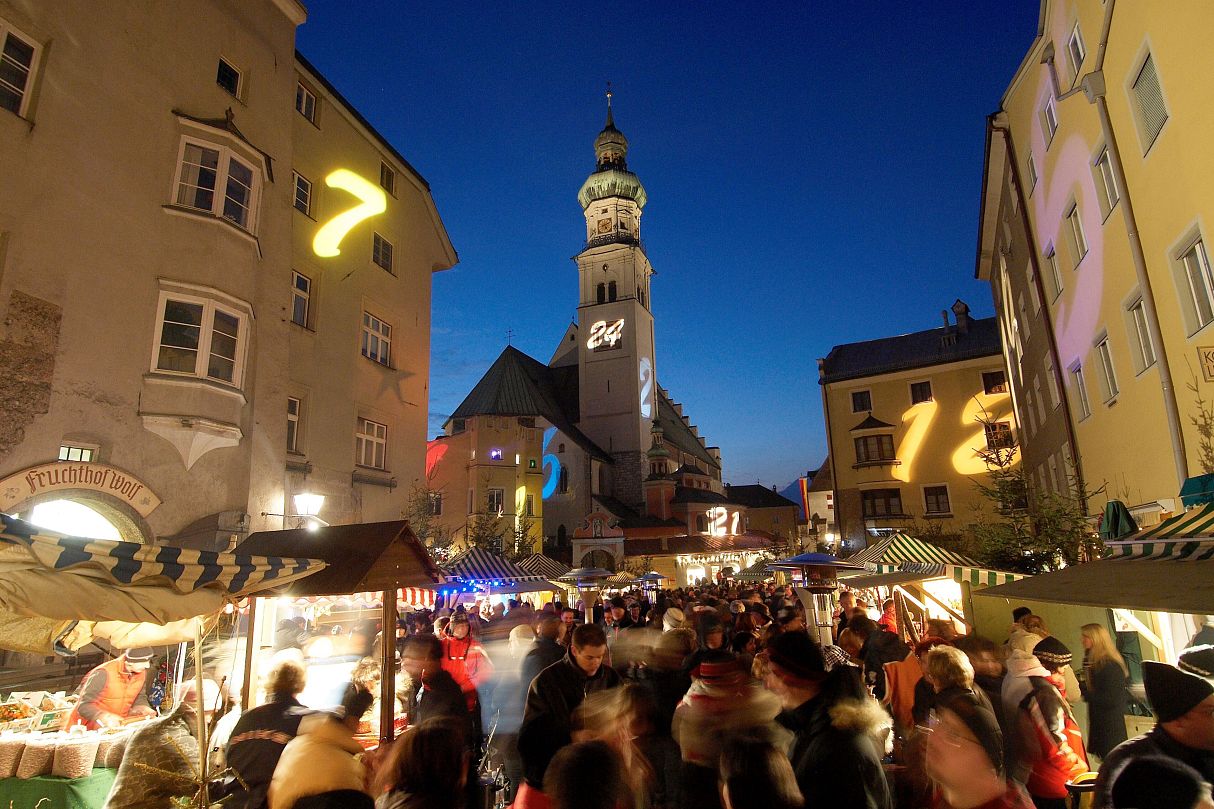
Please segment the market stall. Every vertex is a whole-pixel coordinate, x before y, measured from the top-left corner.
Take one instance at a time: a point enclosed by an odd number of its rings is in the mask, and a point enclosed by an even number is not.
[[[361,736],[366,745],[389,742],[395,737],[398,715],[395,688],[397,666],[395,636],[398,604],[410,587],[433,591],[444,577],[405,520],[251,533],[238,547],[240,552],[279,555],[303,551],[329,564],[322,572],[282,588],[275,598],[254,599],[249,606],[249,630],[233,662],[233,681],[242,682],[242,707],[257,703],[259,673],[278,648],[300,648],[309,667],[309,692],[305,695],[320,707],[332,706],[360,660],[369,655],[379,661],[381,675],[378,711]],[[316,597],[323,608],[310,612],[298,599]],[[333,605],[349,606],[347,614],[335,619],[332,614]],[[358,603],[356,594],[375,593]]]
[[[561,577],[565,575],[571,568],[567,565],[544,554],[533,554],[517,562],[519,567],[531,573],[542,576],[546,580],[559,587],[562,593],[561,599],[562,603],[568,603],[571,595],[576,596],[576,587],[566,582],[561,581]]]
[[[806,604],[807,618],[811,634],[816,633],[822,643],[833,643],[833,615],[834,611],[833,594],[837,589],[837,579],[840,571],[853,570],[863,570],[864,568],[825,553],[810,552],[768,563],[767,568],[788,571],[793,584],[805,591],[802,601]]]
[[[774,572],[768,569],[774,560],[770,558],[764,558],[755,562],[751,565],[738,572],[735,577],[739,581],[751,583],[759,583],[770,580],[774,578]]]
[[[449,560],[444,569],[449,581],[470,587],[476,598],[491,603],[522,594],[545,594],[532,597],[542,602],[545,596],[551,601],[551,594],[562,589],[547,580],[543,575],[532,573],[518,565],[484,549],[472,547]]]
[[[157,646],[194,640],[197,677],[202,679],[198,644],[207,626],[225,608],[245,596],[288,584],[324,569],[324,562],[306,558],[274,558],[61,536],[5,515],[0,517],[0,648],[43,654],[70,654],[99,639],[118,647]],[[116,771],[108,751],[116,736],[131,730],[59,731],[65,716],[71,712],[71,695],[32,690],[6,694],[0,709],[0,793],[15,807],[49,802],[53,807],[100,807],[108,793]],[[205,781],[206,760],[199,761],[200,780]],[[200,750],[207,750],[206,739],[200,739]]]

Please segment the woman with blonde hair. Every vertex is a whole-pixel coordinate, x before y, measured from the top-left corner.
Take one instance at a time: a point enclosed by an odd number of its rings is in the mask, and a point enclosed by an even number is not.
[[[1127,681],[1128,668],[1106,628],[1099,624],[1092,623],[1081,627],[1082,643],[1085,651],[1080,688],[1089,706],[1089,730],[1087,744],[1088,751],[1103,758],[1116,746],[1127,739],[1125,717],[1128,707]]]

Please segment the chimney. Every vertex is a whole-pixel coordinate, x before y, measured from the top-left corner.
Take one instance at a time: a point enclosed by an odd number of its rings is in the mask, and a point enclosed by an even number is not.
[[[969,325],[969,306],[959,299],[951,307],[956,318],[957,326],[957,331],[961,334],[967,334]]]
[[[951,325],[949,317],[948,310],[942,310],[941,312],[943,323],[944,329],[947,331]]]

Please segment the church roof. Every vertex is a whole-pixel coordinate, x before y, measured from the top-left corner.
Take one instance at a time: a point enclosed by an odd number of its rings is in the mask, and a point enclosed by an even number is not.
[[[477,384],[451,415],[451,419],[481,416],[532,416],[544,418],[587,452],[602,461],[611,462],[611,457],[577,428],[577,367],[550,368],[511,346],[507,346]],[[570,401],[574,405],[570,413]]]
[[[715,553],[742,550],[757,550],[769,548],[774,544],[770,536],[760,532],[752,531],[746,534],[718,537],[698,535],[686,535],[668,538],[644,538],[626,539],[624,543],[624,552],[626,557],[708,553]]]
[[[751,508],[766,508],[789,507],[799,508],[799,504],[794,502],[768,487],[760,485],[728,485],[726,489],[726,495],[731,502]]]
[[[682,527],[684,523],[674,518],[665,520],[653,516],[642,514],[616,498],[605,495],[593,495],[594,501],[612,515],[618,519],[618,526],[623,529],[665,527]]]
[[[670,444],[704,462],[710,468],[719,468],[720,464],[713,457],[683,419],[675,410],[673,404],[665,393],[659,387],[658,396],[657,420],[663,431],[664,440]]]
[[[1000,355],[1002,350],[997,318],[968,319],[966,331],[962,332],[954,325],[892,337],[834,346],[824,359],[820,360],[820,380],[821,384],[955,362],[982,357]]]
[[[673,504],[728,504],[731,500],[723,494],[707,489],[700,489],[691,487],[677,486],[674,497],[669,501]]]

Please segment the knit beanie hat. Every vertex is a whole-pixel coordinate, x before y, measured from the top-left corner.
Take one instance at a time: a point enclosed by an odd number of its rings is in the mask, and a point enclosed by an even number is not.
[[[1178,669],[1209,679],[1214,679],[1214,645],[1197,645],[1184,650],[1179,656]]]
[[[663,616],[663,623],[664,629],[668,631],[676,629],[682,624],[685,619],[683,611],[675,606],[667,609]]]
[[[821,648],[804,632],[785,632],[775,637],[767,646],[768,659],[777,669],[776,674],[785,680],[790,679],[814,682],[819,682],[826,678],[827,670]]]
[[[1214,693],[1214,685],[1208,680],[1165,663],[1146,661],[1143,665],[1143,682],[1148,701],[1159,722],[1167,722],[1179,718]]]
[[[1002,773],[1003,761],[1003,742],[1001,729],[993,712],[982,704],[973,692],[957,691],[938,694],[936,700],[936,707],[950,711],[958,717],[974,735],[983,748],[996,771]]]
[[[1072,653],[1063,643],[1053,636],[1048,636],[1040,640],[1034,647],[1032,653],[1046,668],[1055,670],[1071,663],[1072,659]]]
[[[1187,809],[1196,805],[1204,782],[1201,774],[1191,767],[1174,758],[1159,756],[1132,759],[1114,776],[1110,792],[1112,809]]]
[[[135,648],[127,649],[124,653],[127,660],[131,662],[149,662],[153,655],[153,649],[146,647],[137,647]]]

